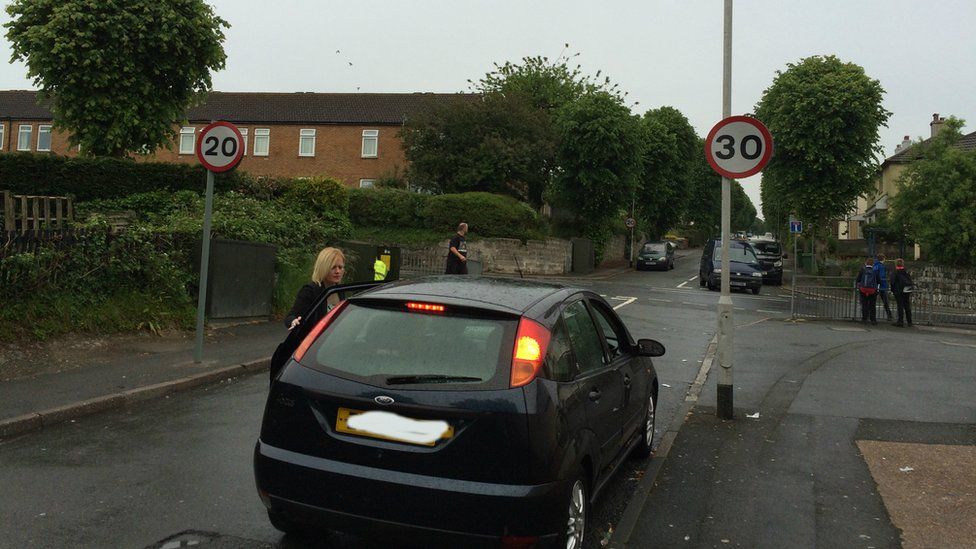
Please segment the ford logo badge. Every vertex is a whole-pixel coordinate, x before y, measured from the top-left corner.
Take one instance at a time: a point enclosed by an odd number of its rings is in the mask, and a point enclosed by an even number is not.
[[[391,397],[383,395],[374,398],[374,400],[377,404],[384,405],[388,405],[393,403],[396,401]]]

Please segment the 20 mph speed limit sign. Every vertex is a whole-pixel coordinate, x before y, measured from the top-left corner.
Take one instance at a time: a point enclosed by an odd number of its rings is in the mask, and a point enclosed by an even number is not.
[[[230,122],[218,121],[206,126],[201,132],[196,144],[196,155],[203,166],[209,171],[218,173],[227,171],[232,169],[241,161],[244,150],[242,133]]]
[[[745,116],[732,116],[721,121],[712,128],[705,141],[706,157],[713,170],[727,178],[743,178],[751,176],[762,170],[771,157],[773,150],[773,141],[770,132],[758,119]]]

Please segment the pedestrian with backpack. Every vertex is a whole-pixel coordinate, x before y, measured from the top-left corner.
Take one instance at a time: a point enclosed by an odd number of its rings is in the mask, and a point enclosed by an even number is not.
[[[895,272],[892,283],[892,290],[895,297],[897,308],[897,321],[892,325],[898,327],[904,327],[903,320],[907,322],[908,327],[912,327],[911,304],[911,297],[914,290],[914,284],[910,275],[904,265],[904,260],[899,258],[895,260]]]
[[[872,325],[877,325],[876,314],[876,304],[879,285],[877,273],[874,267],[874,262],[872,258],[867,258],[865,264],[859,273],[856,280],[855,286],[859,292],[862,311],[862,324],[867,324],[869,318]]]

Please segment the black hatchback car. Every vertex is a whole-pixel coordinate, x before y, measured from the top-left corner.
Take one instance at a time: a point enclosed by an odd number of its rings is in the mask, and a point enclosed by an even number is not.
[[[634,340],[611,306],[596,293],[562,286],[492,278],[433,277],[387,284],[346,299],[314,326],[272,382],[254,458],[257,488],[273,525],[285,533],[313,526],[419,543],[425,546],[553,546],[575,548],[583,545],[590,502],[630,453],[650,454],[659,382],[650,357],[664,355],[664,347],[654,340]]]
[[[758,239],[749,241],[754,250],[760,265],[763,275],[763,282],[776,285],[782,285],[783,279],[783,261],[784,255],[782,247],[780,243],[773,240]]]
[[[674,245],[666,241],[652,241],[644,244],[637,256],[636,263],[636,270],[652,269],[663,270],[669,270],[674,268]]]
[[[751,245],[747,242],[736,240],[730,240],[730,289],[750,290],[755,294],[759,294],[763,283],[762,271],[755,253]],[[700,264],[699,277],[700,286],[707,286],[709,290],[719,290],[721,283],[722,246],[721,239],[710,239],[704,246]]]

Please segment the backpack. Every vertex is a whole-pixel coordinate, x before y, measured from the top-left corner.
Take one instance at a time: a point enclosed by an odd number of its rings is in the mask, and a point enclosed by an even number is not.
[[[876,292],[878,285],[878,280],[877,273],[872,266],[867,266],[862,269],[860,288],[861,293],[867,295],[871,295]]]

